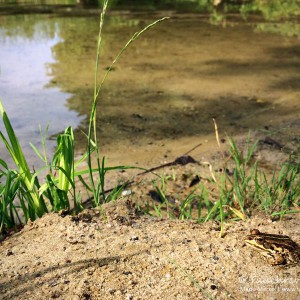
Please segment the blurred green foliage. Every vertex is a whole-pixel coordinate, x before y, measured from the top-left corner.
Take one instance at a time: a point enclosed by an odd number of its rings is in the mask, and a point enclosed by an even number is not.
[[[239,13],[245,18],[250,14],[260,14],[267,20],[281,20],[300,15],[300,0],[110,0],[108,5],[110,9],[150,10],[161,9],[167,9],[176,10],[180,12],[195,12],[210,13],[214,15],[214,18],[223,19],[223,15],[230,12]],[[0,0],[0,5],[2,6],[6,4],[13,5],[23,4],[46,5],[66,5],[95,6],[102,7],[105,0]]]
[[[248,3],[241,5],[240,10],[243,16],[246,16],[250,13],[255,13],[259,12],[263,15],[266,20],[277,20],[285,18],[285,19],[291,17],[300,15],[300,0],[267,0],[269,1],[261,0],[255,0]]]
[[[244,18],[251,14],[260,14],[267,20],[277,20],[300,15],[300,0],[226,0],[110,0],[110,8],[133,8],[140,9],[138,8],[153,9],[174,9],[183,11],[216,13],[221,14],[229,12],[240,12]],[[100,5],[104,0],[98,0]],[[85,0],[89,2],[93,0]]]

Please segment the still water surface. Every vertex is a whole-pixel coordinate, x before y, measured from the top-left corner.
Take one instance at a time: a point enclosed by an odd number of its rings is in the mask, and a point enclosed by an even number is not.
[[[39,125],[45,131],[48,125],[49,127],[48,135],[56,134],[69,125],[77,127],[81,119],[77,112],[66,107],[66,101],[72,94],[64,92],[58,87],[52,86],[48,86],[51,79],[51,71],[48,66],[55,61],[52,51],[53,46],[61,42],[59,22],[47,18],[32,16],[8,16],[1,18],[0,39],[0,64],[1,68],[0,87],[1,98],[15,130],[20,140],[26,154],[30,156],[29,160],[33,163],[35,159],[28,142],[31,142],[40,148],[41,144],[40,130]],[[1,156],[5,155],[3,146],[1,144]],[[51,150],[55,142],[48,142]],[[4,128],[1,122],[1,131]]]
[[[123,56],[110,75],[101,97],[98,114],[98,130],[103,151],[108,153],[118,163],[138,163],[150,164],[153,160],[166,156],[177,157],[200,142],[214,141],[212,118],[216,118],[222,130],[235,135],[261,129],[299,126],[300,99],[299,70],[300,65],[299,38],[267,33],[255,32],[253,24],[228,22],[225,26],[214,26],[198,16],[177,16],[157,26],[140,38]],[[71,125],[86,132],[86,119],[89,113],[93,90],[94,69],[98,29],[98,16],[72,17],[56,17],[52,15],[30,15],[26,16],[0,16],[0,64],[1,68],[0,93],[7,111],[31,163],[37,165],[34,154],[30,152],[29,141],[40,147],[39,123],[44,130],[49,125],[49,134],[54,135]],[[100,68],[102,76],[112,60],[131,35],[156,18],[150,16],[125,15],[108,17],[105,27]],[[82,150],[85,140],[79,131],[77,138],[78,151]],[[1,158],[5,155],[1,144]]]

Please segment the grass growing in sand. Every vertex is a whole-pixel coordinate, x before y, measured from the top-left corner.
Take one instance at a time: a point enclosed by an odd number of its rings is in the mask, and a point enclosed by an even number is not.
[[[236,143],[232,138],[228,138],[229,142],[229,156],[224,159],[223,167],[221,171],[215,171],[210,167],[210,176],[206,178],[201,178],[197,186],[183,199],[178,196],[173,197],[173,201],[168,201],[173,196],[167,190],[167,180],[163,176],[161,187],[156,184],[155,185],[161,204],[155,206],[155,214],[160,217],[171,217],[176,216],[180,219],[196,219],[199,223],[214,220],[220,222],[220,233],[222,236],[224,229],[224,221],[237,220],[244,220],[258,212],[262,212],[268,215],[272,218],[281,218],[288,214],[299,213],[300,195],[300,172],[299,174],[300,162],[293,163],[289,162],[283,164],[279,170],[274,170],[271,176],[258,167],[258,163],[254,160],[253,156],[258,142],[251,143],[249,139],[244,150],[239,149]]]
[[[108,0],[103,2],[103,10],[100,16],[96,62],[94,88],[94,96],[89,121],[89,125],[87,137],[87,151],[79,160],[75,162],[75,141],[72,127],[68,127],[63,134],[58,135],[56,151],[51,162],[47,162],[46,148],[43,155],[33,146],[34,150],[44,163],[44,167],[36,171],[30,169],[8,116],[0,98],[0,113],[6,129],[6,135],[0,131],[0,137],[12,158],[16,168],[11,170],[5,161],[0,158],[0,231],[4,232],[20,223],[35,219],[50,211],[70,210],[73,206],[75,213],[83,209],[81,195],[76,189],[76,178],[81,182],[90,196],[93,206],[101,207],[101,204],[116,199],[122,189],[122,185],[115,188],[108,194],[104,191],[106,174],[110,171],[133,168],[129,166],[123,166],[107,167],[105,157],[101,159],[99,147],[99,141],[96,132],[96,111],[103,85],[113,66],[128,47],[147,30],[167,18],[160,19],[150,24],[140,31],[135,33],[118,54],[99,83],[99,75],[98,68],[102,35],[102,31]],[[87,161],[88,168],[80,171],[78,167],[82,161]],[[41,178],[40,174],[43,169],[47,170],[46,178]],[[89,174],[89,181],[84,178],[85,174]],[[91,164],[96,160],[96,168]],[[40,184],[41,179],[44,183]]]
[[[15,169],[9,168],[7,163],[0,159],[0,231],[5,232],[21,223],[25,223],[29,220],[33,220],[50,211],[69,210],[73,207],[75,213],[83,209],[81,194],[77,187],[76,182],[80,182],[85,188],[94,207],[100,207],[103,203],[115,200],[119,197],[126,183],[116,186],[109,194],[105,190],[106,173],[112,171],[133,168],[129,166],[107,167],[105,157],[102,158],[96,131],[96,116],[102,89],[108,75],[124,51],[147,30],[167,18],[159,19],[135,34],[120,51],[100,81],[98,64],[99,65],[102,31],[108,1],[105,0],[99,24],[99,31],[95,69],[94,94],[89,121],[87,137],[87,150],[79,160],[75,160],[75,141],[72,128],[68,127],[64,132],[57,137],[57,147],[51,162],[47,160],[45,141],[43,139],[44,153],[39,152],[33,145],[34,150],[44,163],[44,167],[36,171],[30,169],[6,112],[0,100],[0,111],[7,133],[0,132],[0,137],[10,154],[15,164]],[[261,210],[273,217],[281,217],[287,214],[299,212],[300,187],[299,168],[299,163],[286,163],[280,169],[269,176],[261,170],[253,158],[257,143],[252,144],[248,141],[245,149],[241,150],[233,139],[229,139],[229,150],[230,156],[224,159],[223,172],[214,172],[211,166],[210,176],[201,180],[187,196],[172,195],[173,201],[167,196],[167,183],[169,179],[165,177],[161,178],[160,184],[155,184],[155,190],[160,200],[159,204],[155,203],[147,204],[140,208],[146,213],[151,213],[161,217],[179,218],[180,220],[194,219],[200,222],[215,220],[220,222],[221,235],[224,230],[224,222],[230,220],[243,220]],[[78,167],[83,161],[87,161],[88,169],[82,170]],[[46,178],[41,178],[41,172],[45,168],[47,172]],[[218,137],[216,128],[217,141]]]

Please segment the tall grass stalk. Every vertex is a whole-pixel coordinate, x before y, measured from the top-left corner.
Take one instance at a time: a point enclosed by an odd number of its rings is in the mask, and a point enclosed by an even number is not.
[[[94,94],[92,107],[90,115],[88,131],[88,143],[87,147],[88,157],[89,177],[91,186],[91,190],[95,201],[98,205],[100,202],[99,197],[102,196],[102,202],[105,202],[104,185],[103,186],[105,171],[105,158],[103,158],[101,163],[99,147],[98,143],[96,123],[96,112],[97,106],[99,99],[100,94],[107,77],[114,65],[119,59],[122,54],[129,46],[132,43],[142,35],[146,31],[160,22],[168,18],[166,17],[162,18],[153,22],[141,30],[135,33],[125,45],[119,52],[105,73],[101,81],[98,80],[99,74],[99,64],[100,52],[102,40],[102,31],[104,22],[104,18],[106,13],[107,7],[109,1],[105,0],[103,4],[103,9],[101,15],[100,14],[99,30],[96,59],[95,68],[94,90]],[[98,181],[99,182],[95,183],[93,174],[92,169],[92,164],[91,145],[95,145],[96,155],[96,159],[98,170]]]

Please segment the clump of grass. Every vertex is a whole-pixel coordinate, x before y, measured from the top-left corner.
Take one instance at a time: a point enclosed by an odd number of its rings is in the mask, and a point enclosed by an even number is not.
[[[0,159],[1,168],[0,171],[0,195],[1,203],[0,201],[1,206],[0,211],[1,211],[0,218],[0,232],[6,229],[16,227],[19,222],[20,224],[20,218],[16,207],[14,203],[20,188],[20,180],[17,173],[9,169],[7,165],[4,161]]]
[[[43,141],[44,153],[39,152],[32,144],[34,150],[44,163],[44,167],[37,171],[31,171],[16,135],[0,98],[0,113],[5,126],[7,137],[0,131],[0,137],[17,167],[13,170],[9,169],[6,162],[0,159],[0,230],[4,231],[15,226],[19,223],[35,219],[50,211],[69,210],[73,207],[75,213],[83,209],[81,193],[76,190],[76,179],[83,184],[88,194],[92,194],[91,199],[93,206],[101,207],[102,203],[115,200],[123,189],[124,185],[117,186],[108,194],[105,190],[105,179],[108,171],[134,168],[130,166],[121,166],[107,167],[105,157],[101,159],[96,128],[96,110],[104,83],[109,73],[124,51],[138,38],[146,31],[166,18],[160,19],[150,24],[143,29],[135,33],[121,50],[113,61],[99,83],[99,73],[98,69],[102,36],[102,30],[107,7],[109,0],[103,0],[103,10],[100,16],[97,52],[95,67],[94,96],[90,115],[87,139],[87,152],[76,163],[74,158],[75,148],[75,142],[72,127],[67,127],[63,134],[58,135],[56,151],[51,162],[48,162],[46,153],[45,138]],[[48,170],[42,186],[39,182],[42,169]],[[80,171],[78,167],[85,159],[88,164],[88,168]],[[89,175],[89,181],[85,180],[84,175]],[[95,157],[96,167],[92,165]],[[23,214],[23,220],[19,217]]]
[[[33,220],[37,217],[41,217],[44,213],[48,212],[46,204],[42,195],[39,195],[38,191],[40,186],[37,177],[33,176],[30,170],[26,159],[24,155],[21,147],[5,110],[4,109],[1,99],[0,100],[0,111],[5,127],[8,137],[7,139],[1,131],[0,133],[0,137],[5,146],[13,160],[17,168],[17,175],[20,179],[20,190],[26,199],[26,203],[21,202],[22,208],[26,222],[29,218]]]
[[[293,213],[299,213],[300,195],[300,180],[299,165],[287,162],[278,170],[276,170],[270,175],[260,168],[258,162],[254,160],[254,155],[257,145],[257,141],[251,144],[250,137],[248,137],[244,151],[240,149],[234,139],[228,137],[229,143],[228,151],[230,154],[229,159],[224,157],[223,172],[214,173],[211,167],[211,178],[207,178],[199,183],[197,187],[184,198],[176,197],[176,204],[170,205],[167,200],[167,186],[165,180],[161,188],[155,185],[157,192],[163,200],[160,205],[154,205],[155,215],[162,216],[162,210],[167,210],[169,217],[177,216],[180,220],[187,219],[193,219],[199,222],[205,222],[209,220],[215,220],[220,222],[220,234],[223,235],[224,225],[224,221],[237,220],[243,220],[260,211],[272,217],[282,217],[285,215]],[[227,171],[231,168],[232,172]]]

